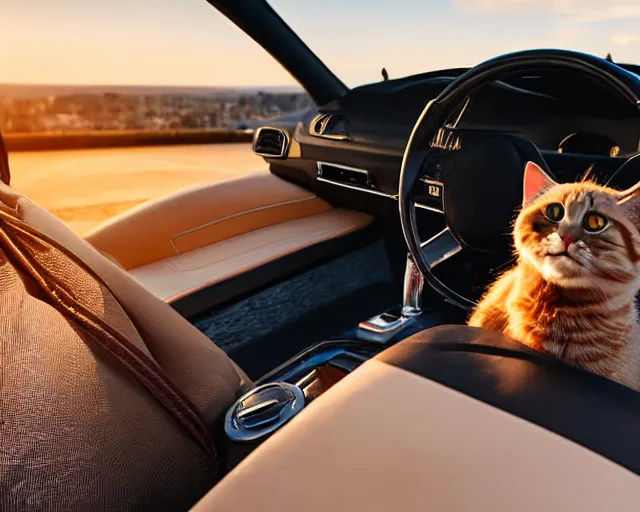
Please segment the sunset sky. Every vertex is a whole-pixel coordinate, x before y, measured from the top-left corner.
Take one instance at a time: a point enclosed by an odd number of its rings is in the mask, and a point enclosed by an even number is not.
[[[331,69],[350,86],[380,79],[380,68],[386,66],[392,78],[440,68],[472,65],[497,54],[531,47],[560,47],[580,50],[604,56],[609,51],[617,61],[640,63],[640,0],[314,0],[272,0],[271,4]],[[274,60],[204,0],[0,0],[0,82],[9,83],[237,86],[256,85],[290,85],[294,81]]]

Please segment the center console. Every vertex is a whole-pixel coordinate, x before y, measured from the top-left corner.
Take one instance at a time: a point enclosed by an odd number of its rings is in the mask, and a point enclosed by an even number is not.
[[[255,382],[255,387],[237,400],[227,413],[224,426],[226,437],[230,442],[227,469],[231,469],[251,451],[278,430],[306,406],[361,365],[389,347],[415,333],[434,326],[449,323],[458,323],[459,319],[453,318],[446,309],[430,310],[422,307],[424,279],[409,254],[407,258],[403,287],[403,297],[400,305],[359,323],[350,337],[342,337],[321,342],[303,351],[265,375]]]

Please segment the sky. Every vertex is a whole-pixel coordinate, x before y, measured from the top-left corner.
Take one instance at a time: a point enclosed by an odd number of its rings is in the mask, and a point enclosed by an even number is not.
[[[380,80],[381,67],[386,67],[391,78],[448,67],[471,66],[498,54],[526,48],[551,47],[573,49],[605,56],[609,51],[618,62],[640,63],[640,0],[269,0],[272,5],[316,54],[349,86]],[[0,83],[135,85],[251,86],[294,85],[295,81],[274,59],[204,0],[0,0]]]

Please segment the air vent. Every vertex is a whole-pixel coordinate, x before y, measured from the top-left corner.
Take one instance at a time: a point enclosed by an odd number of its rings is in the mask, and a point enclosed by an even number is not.
[[[321,182],[339,186],[342,187],[388,198],[394,198],[398,197],[389,194],[378,189],[368,170],[345,166],[340,164],[317,161],[317,172],[316,179]]]
[[[327,120],[330,118],[331,114],[320,114],[315,116],[311,123],[310,128],[310,134],[317,136],[321,135],[324,130],[325,125]]]
[[[323,162],[318,162],[317,167],[317,176],[332,182],[352,185],[367,188],[371,187],[372,184],[369,172],[365,170]]]
[[[260,156],[274,158],[282,158],[286,157],[289,144],[289,134],[284,130],[278,128],[266,127],[260,127],[255,134],[253,144],[253,149],[254,153]]]
[[[350,140],[348,124],[342,115],[330,113],[323,113],[314,117],[310,124],[309,131],[311,135],[324,138],[336,140]]]

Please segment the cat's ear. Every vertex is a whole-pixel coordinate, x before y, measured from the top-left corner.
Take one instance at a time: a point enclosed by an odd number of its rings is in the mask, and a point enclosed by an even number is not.
[[[625,212],[628,218],[640,229],[640,182],[632,187],[624,191],[618,193],[618,205],[620,205]]]
[[[540,166],[533,162],[530,161],[526,163],[523,180],[523,206],[529,203],[535,198],[550,188],[557,184]]]

